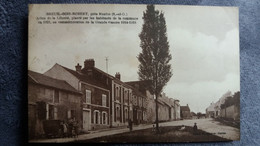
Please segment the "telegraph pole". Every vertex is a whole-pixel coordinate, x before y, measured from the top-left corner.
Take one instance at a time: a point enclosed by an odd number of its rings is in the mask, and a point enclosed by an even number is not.
[[[106,63],[106,73],[108,73],[108,59],[109,61],[108,57],[105,57]]]

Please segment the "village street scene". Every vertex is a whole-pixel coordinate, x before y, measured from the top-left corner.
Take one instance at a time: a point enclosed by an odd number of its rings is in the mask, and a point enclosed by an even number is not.
[[[118,72],[114,77],[94,67],[94,60],[90,59],[85,61],[83,70],[78,64],[73,71],[56,63],[50,70],[43,74],[38,73],[31,71],[28,72],[29,98],[29,131],[31,142],[70,142],[86,140],[94,138],[116,134],[125,133],[133,130],[150,129],[151,133],[155,129],[154,125],[155,117],[155,100],[148,90],[144,90],[145,83],[141,81],[125,82],[120,81],[120,75]],[[223,108],[226,99],[239,98],[238,92],[232,97],[231,92],[227,92],[215,104],[211,103],[204,113],[196,113],[192,112],[188,105],[182,106],[179,100],[167,97],[164,92],[159,98],[159,116],[160,126],[184,126],[194,127],[195,122],[199,129],[229,140],[236,139],[239,135],[239,106],[234,100],[228,105]],[[94,76],[103,79],[96,82],[92,80]],[[67,131],[65,135],[63,126],[66,122]],[[108,85],[114,89],[104,88]],[[84,70],[89,71],[85,75]],[[100,83],[104,81],[103,85],[96,83]],[[76,85],[75,89],[72,85]]]
[[[123,83],[120,79],[120,75],[118,72],[114,77],[105,73],[94,67],[94,60],[90,59],[85,61],[85,65],[83,69],[78,65],[72,70],[57,64],[44,74],[28,71],[29,97],[29,128],[30,136],[34,142],[71,142],[81,140],[85,140],[98,137],[128,132],[130,131],[130,127],[129,121],[134,122],[131,124],[133,130],[149,129],[154,130],[155,112],[155,101],[152,95],[146,90],[141,88],[145,87],[145,83],[141,81],[129,82]],[[235,139],[239,136],[239,106],[234,102],[222,109],[219,105],[223,106],[227,98],[238,98],[240,96],[232,96],[231,92],[227,92],[216,103],[218,104],[211,103],[204,113],[196,113],[192,112],[188,105],[181,106],[179,100],[167,97],[164,92],[159,98],[159,116],[160,126],[188,126],[193,127],[195,122],[198,128],[202,130],[230,140]],[[63,128],[60,124],[64,122],[72,124],[71,129],[68,128],[68,135],[64,136]],[[104,86],[96,84],[92,80],[94,76],[103,78],[98,83],[104,80]],[[101,90],[108,83],[112,83],[113,91],[105,88]],[[84,69],[90,73],[90,78],[83,71]],[[72,85],[80,86],[74,89]],[[56,75],[57,79],[50,77]],[[113,97],[111,102],[108,97]],[[84,88],[76,91],[79,87]],[[76,121],[76,126],[74,125],[73,121]],[[40,138],[34,141],[33,138]],[[75,128],[75,133],[71,131]],[[222,121],[226,119],[226,123]]]
[[[125,19],[136,20],[134,24],[121,25],[109,24],[102,25],[100,21],[96,25],[66,24],[48,24],[37,23],[35,17],[53,9],[73,11],[83,8],[78,5],[73,6],[67,5],[63,7],[59,5],[50,7],[37,5],[32,5],[30,11],[29,36],[28,73],[28,142],[52,142],[56,143],[73,142],[115,143],[138,142],[203,142],[240,140],[240,92],[239,59],[237,9],[231,8],[208,8],[168,6],[142,5],[135,6],[136,10],[129,10]],[[87,10],[110,12],[109,6],[101,5],[95,5],[96,9],[92,9],[86,5]],[[213,23],[207,24],[209,18],[208,10],[212,11],[217,24]],[[226,17],[216,17],[220,15],[226,16],[226,12],[236,19],[231,20]],[[115,10],[124,11],[128,5],[121,5]],[[223,29],[219,31],[219,25],[223,25]],[[102,16],[97,19],[109,19]],[[172,14],[173,7],[176,14]],[[111,13],[101,13],[102,15]]]

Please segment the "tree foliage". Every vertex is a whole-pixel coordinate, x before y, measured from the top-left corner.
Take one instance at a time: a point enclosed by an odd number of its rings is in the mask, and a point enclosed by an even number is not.
[[[143,18],[144,22],[143,24],[141,33],[139,35],[141,42],[140,47],[142,48],[142,52],[138,55],[138,59],[140,63],[138,72],[140,80],[147,80],[151,82],[148,86],[151,93],[155,95],[156,99],[156,129],[158,133],[159,131],[158,108],[158,98],[164,87],[170,79],[172,75],[171,66],[169,63],[172,58],[169,51],[169,44],[167,39],[166,26],[165,18],[163,13],[155,9],[154,5],[148,5],[146,10],[143,14]]]
[[[169,44],[167,38],[167,31],[165,18],[163,13],[155,9],[154,5],[148,5],[146,10],[143,14],[143,18],[144,22],[143,24],[141,33],[139,35],[141,42],[140,47],[142,48],[142,52],[138,55],[138,59],[140,63],[138,72],[140,80],[149,80],[152,82],[149,86],[149,91],[157,96],[160,94],[164,87],[170,79],[172,75],[171,65],[169,63],[172,58],[169,49]]]
[[[239,91],[235,93],[234,94],[234,95],[227,97],[224,103],[222,104],[221,105],[221,109],[224,109],[230,106],[234,105],[239,107],[240,105],[240,92]]]

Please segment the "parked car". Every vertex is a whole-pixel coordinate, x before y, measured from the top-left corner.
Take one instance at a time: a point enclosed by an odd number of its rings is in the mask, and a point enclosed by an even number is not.
[[[43,122],[43,127],[45,134],[47,138],[62,137],[63,131],[62,133],[61,124],[62,121],[60,120],[46,120],[44,121]]]

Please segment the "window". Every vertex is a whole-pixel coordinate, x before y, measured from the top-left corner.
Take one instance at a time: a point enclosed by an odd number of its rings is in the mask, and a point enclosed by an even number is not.
[[[54,119],[54,106],[52,105],[46,104],[47,108],[46,106],[47,116],[46,115],[47,119],[46,117],[47,121],[49,118],[50,120]]]
[[[100,112],[96,110],[94,112],[94,118],[93,116],[94,122],[94,124],[99,124],[100,122]]]
[[[58,115],[56,114],[58,113],[57,110],[58,112],[57,107],[54,107],[54,119],[57,120],[58,119]]]
[[[139,97],[139,106],[142,107],[142,97]]]
[[[143,120],[146,120],[146,114],[144,110],[143,113]]]
[[[116,107],[116,119],[119,120],[120,120],[120,108],[118,107]]]
[[[133,94],[129,93],[129,101],[132,101],[132,95]]]
[[[116,97],[120,96],[119,95],[119,90],[117,86],[116,88]]]
[[[75,118],[76,114],[76,111],[74,110],[68,110],[67,115],[68,119],[73,118]]]
[[[128,109],[125,109],[125,121],[128,121]]]
[[[91,91],[90,90],[86,90],[86,103],[91,103]]]
[[[68,119],[72,118],[71,117],[71,110],[68,110],[67,115]]]
[[[106,112],[102,112],[102,124],[107,124],[107,113]]]
[[[49,120],[49,104],[46,104],[46,120]]]
[[[56,90],[54,92],[54,103],[59,103],[59,92],[60,91]]]
[[[137,96],[132,97],[134,98],[134,103],[132,104],[137,105]]]
[[[98,124],[99,123],[98,120],[99,118],[98,117],[99,113],[97,111],[95,114],[95,123]]]
[[[102,94],[102,106],[107,106],[107,101],[106,103],[107,100],[107,96],[104,94]]]
[[[128,103],[128,91],[125,91],[124,99],[125,103]]]
[[[120,96],[121,90],[121,88],[117,87],[116,86],[116,91],[115,96],[116,94],[115,99],[120,101],[120,98],[121,94]]]

